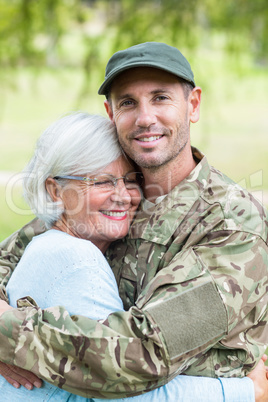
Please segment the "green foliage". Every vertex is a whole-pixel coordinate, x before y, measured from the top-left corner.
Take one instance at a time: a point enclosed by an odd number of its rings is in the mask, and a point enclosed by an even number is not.
[[[202,40],[215,32],[225,35],[227,39],[224,44],[224,48],[230,52],[250,51],[255,55],[255,59],[259,61],[267,58],[268,34],[268,5],[266,0],[251,1],[247,0],[228,0],[220,2],[216,0],[106,0],[95,4],[102,4],[106,13],[107,27],[106,33],[110,31],[109,39],[111,46],[111,53],[121,48],[141,42],[150,40],[165,41],[172,45],[180,47],[195,48],[200,44]]]
[[[198,27],[195,23],[198,0],[178,1],[174,0],[162,1],[134,0],[118,1],[114,0],[106,3],[107,21],[107,26],[114,29],[114,34],[111,53],[119,49],[145,41],[166,41],[170,44],[177,45],[179,40],[181,45],[186,45],[191,48],[197,44],[197,39]]]
[[[53,60],[54,54],[63,34],[67,31],[71,23],[78,18],[77,14],[80,2],[75,0],[0,0],[0,63],[5,66],[14,66],[18,64],[26,64],[30,65],[37,64],[50,64]]]
[[[84,39],[85,52],[83,62],[86,68],[92,68],[92,64],[98,67],[103,56],[107,60],[107,51],[110,55],[116,50],[145,41],[165,41],[172,45],[182,48],[194,49],[213,34],[224,35],[223,47],[230,52],[236,52],[250,51],[258,62],[267,62],[268,38],[268,7],[267,0],[228,0],[220,2],[216,0],[104,0],[100,1],[64,0],[0,0],[0,65],[5,66],[22,64],[35,65],[61,65],[62,62],[73,65],[75,61],[74,55],[70,54],[68,60],[60,57],[60,51],[64,37],[75,28]],[[105,50],[101,54],[100,49]]]
[[[214,0],[206,0],[206,11],[211,28],[225,33],[227,36],[226,49],[232,52],[238,52],[247,50],[253,53],[256,61],[260,62],[265,59],[267,60],[268,38],[268,5],[266,0],[257,0],[253,1],[241,0],[226,0],[223,2],[219,2],[217,7]]]
[[[0,78],[4,86],[14,84],[9,76],[9,67],[35,66],[37,72],[44,66],[55,68],[84,66],[84,81],[80,94],[80,101],[89,92],[94,81],[102,82],[104,67],[108,58],[116,51],[144,41],[159,41],[166,42],[183,50],[187,49],[186,55],[191,61],[191,56],[201,47],[212,48],[216,37],[217,47],[233,57],[240,71],[244,69],[242,58],[245,53],[249,54],[251,59],[260,66],[268,64],[268,7],[267,0],[256,0],[252,2],[248,0],[228,0],[220,2],[216,0],[24,0],[0,0]]]

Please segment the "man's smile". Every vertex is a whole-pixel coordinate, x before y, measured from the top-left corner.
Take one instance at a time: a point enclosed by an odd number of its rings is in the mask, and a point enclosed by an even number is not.
[[[146,137],[136,138],[137,141],[144,142],[150,142],[158,140],[164,136],[162,135],[152,135],[154,136]]]

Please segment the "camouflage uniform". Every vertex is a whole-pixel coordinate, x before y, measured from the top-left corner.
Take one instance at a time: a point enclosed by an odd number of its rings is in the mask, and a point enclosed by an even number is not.
[[[121,296],[128,311],[113,313],[106,320],[98,322],[79,316],[70,317],[63,307],[54,307],[42,310],[35,306],[33,301],[22,300],[20,305],[32,304],[31,308],[6,312],[0,321],[0,356],[3,361],[29,369],[48,381],[79,395],[112,398],[138,394],[162,385],[179,373],[204,376],[243,376],[254,367],[265,351],[268,337],[267,315],[268,297],[268,245],[267,214],[261,205],[251,195],[208,164],[205,156],[190,175],[170,192],[159,204],[148,210],[141,207],[126,239],[115,243],[109,252],[109,259],[117,279]],[[2,277],[3,281],[8,269],[13,269],[17,261],[13,254],[21,254],[26,243],[36,230],[43,230],[35,220],[35,229],[30,225],[6,241],[3,259]],[[195,150],[195,157],[201,159],[201,155]]]

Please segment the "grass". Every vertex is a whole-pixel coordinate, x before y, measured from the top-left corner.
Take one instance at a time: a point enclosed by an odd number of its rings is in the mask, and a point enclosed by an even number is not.
[[[267,206],[268,180],[267,138],[268,124],[267,117],[268,101],[267,97],[268,73],[264,71],[231,72],[219,57],[207,63],[208,69],[198,68],[205,63],[199,64],[196,60],[193,68],[200,73],[196,78],[197,82],[201,82],[203,93],[200,121],[192,126],[191,132],[192,144],[198,147],[208,156],[209,162],[261,198]],[[90,90],[86,96],[79,100],[78,95],[83,86],[83,76],[81,70],[77,69],[70,70],[43,70],[38,74],[28,68],[23,70],[10,72],[8,78],[13,85],[4,85],[0,95],[1,112],[0,117],[1,142],[0,153],[0,171],[11,172],[20,172],[24,167],[32,154],[36,140],[45,127],[59,116],[71,110],[87,110],[93,113],[105,114],[102,97],[96,95],[99,79],[93,79]],[[21,197],[21,185],[16,185],[12,192],[12,196],[7,197],[7,187],[2,183],[0,187],[2,196],[0,200],[1,213],[0,224],[0,241],[9,235],[31,219],[32,215],[25,211],[26,207]]]

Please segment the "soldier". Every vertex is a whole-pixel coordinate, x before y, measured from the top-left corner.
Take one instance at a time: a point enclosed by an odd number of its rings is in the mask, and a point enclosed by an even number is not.
[[[267,347],[267,294],[268,252],[267,213],[254,197],[210,165],[202,153],[190,145],[190,124],[198,121],[202,90],[195,85],[193,73],[188,62],[178,50],[165,44],[152,42],[138,45],[114,54],[107,64],[105,79],[98,92],[106,96],[105,109],[117,128],[119,140],[124,150],[141,168],[144,178],[143,188],[145,197],[127,238],[114,244],[107,255],[115,274],[126,312],[110,314],[106,321],[98,322],[80,316],[70,317],[63,307],[55,307],[43,311],[34,305],[22,310],[12,310],[5,313],[0,322],[0,356],[3,361],[29,369],[72,392],[78,386],[81,395],[103,397],[113,394],[117,396],[134,395],[161,385],[180,373],[199,376],[226,377],[244,377],[257,365]],[[39,223],[35,222],[7,241],[2,252],[7,275],[5,280],[5,268],[2,276],[4,284],[29,239],[40,230]],[[256,400],[267,400],[267,394],[259,398],[256,394]]]

